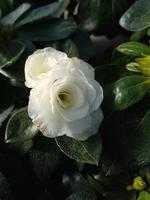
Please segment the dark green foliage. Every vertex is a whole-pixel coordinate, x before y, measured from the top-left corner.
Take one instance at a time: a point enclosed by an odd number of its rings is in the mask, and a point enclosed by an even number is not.
[[[0,199],[5,200],[59,200],[150,200],[150,194],[150,78],[148,74],[143,75],[138,67],[137,58],[144,58],[150,55],[149,41],[150,31],[150,0],[144,0],[50,0],[32,0],[26,1],[0,0],[0,118]],[[102,85],[104,92],[104,99],[102,103],[101,108],[104,114],[104,120],[97,134],[85,141],[78,141],[72,138],[65,136],[54,138],[47,138],[42,135],[33,124],[28,115],[27,108],[30,92],[24,85],[24,65],[28,56],[38,49],[44,48],[50,46],[67,53],[69,57],[78,57],[86,61],[94,67],[96,80]],[[132,186],[134,178],[138,176],[142,177],[146,184],[146,189],[139,191],[127,186]]]

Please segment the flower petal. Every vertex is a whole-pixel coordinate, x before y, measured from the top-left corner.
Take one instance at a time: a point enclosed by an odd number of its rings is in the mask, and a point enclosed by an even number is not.
[[[98,109],[98,110],[94,112],[90,115],[85,117],[85,118],[71,122],[68,125],[68,130],[69,130],[66,135],[70,137],[72,137],[78,140],[82,140],[83,141],[87,139],[91,136],[97,133],[98,131],[98,129],[103,119],[103,114],[101,110],[102,109]]]
[[[26,80],[25,85],[30,88],[34,87],[36,85],[36,81],[41,78],[43,78],[43,75],[59,64],[60,66],[61,67],[65,61],[65,60],[67,57],[68,56],[64,53],[56,50],[50,47],[49,48],[41,49],[36,51],[36,52],[27,58],[25,65],[25,78]]]
[[[96,93],[94,101],[92,103],[91,108],[91,112],[92,112],[98,109],[102,102],[103,98],[103,90],[99,83],[97,81],[93,80],[92,79],[91,83],[95,89]]]
[[[86,77],[94,79],[95,75],[95,72],[93,67],[87,63],[80,59],[75,57],[71,58],[71,60],[70,67],[73,68],[78,69],[78,70],[83,72],[83,73]]]

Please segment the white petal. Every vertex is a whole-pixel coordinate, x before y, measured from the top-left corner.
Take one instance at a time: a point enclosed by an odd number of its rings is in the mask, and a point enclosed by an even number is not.
[[[83,72],[83,73],[86,77],[94,79],[95,75],[95,72],[93,67],[87,63],[80,59],[75,57],[71,58],[70,68],[71,67],[77,69]]]
[[[33,54],[27,58],[25,65],[25,78],[26,80],[25,85],[30,88],[34,87],[36,85],[36,81],[41,78],[43,78],[43,74],[47,73],[49,71],[57,66],[63,67],[61,66],[64,65],[65,65],[65,59],[67,59],[67,55],[65,53],[61,52],[49,47],[44,49],[38,50]]]
[[[92,84],[95,89],[96,93],[94,101],[92,103],[91,108],[91,112],[92,112],[98,109],[102,102],[103,98],[103,90],[99,83],[95,80],[92,80],[91,84]]]
[[[64,119],[64,120],[68,121],[72,121],[81,119],[87,115],[89,111],[89,104],[85,101],[84,105],[81,107],[77,109],[69,110],[64,110],[60,108],[59,110],[58,110],[61,115]]]
[[[33,122],[37,127],[45,136],[50,137],[54,137],[62,135],[60,134],[62,133],[58,130],[61,129],[61,118],[59,118],[59,114],[55,113],[52,113],[52,112],[49,100],[49,90],[44,87],[44,89],[43,91],[43,87],[39,86],[31,90],[28,107],[28,113]]]
[[[90,115],[82,119],[74,121],[69,123],[68,126],[69,131],[67,131],[67,136],[72,137],[78,140],[82,140],[83,141],[87,139],[91,136],[97,133],[98,131],[98,129],[103,119],[103,114],[101,110],[99,108],[98,110],[94,112]]]
[[[50,96],[53,112],[56,108],[57,110],[65,120],[70,121],[83,118],[84,117],[88,114],[89,110],[89,106],[88,102],[85,98],[84,95],[84,91],[83,91],[79,88],[77,84],[75,85],[76,81],[74,84],[74,77],[67,76],[69,77],[65,78],[64,78],[54,82],[51,87],[50,94]],[[57,100],[59,93],[63,92],[65,91],[71,94],[73,100],[72,101],[70,107],[65,109],[60,105],[59,105]]]

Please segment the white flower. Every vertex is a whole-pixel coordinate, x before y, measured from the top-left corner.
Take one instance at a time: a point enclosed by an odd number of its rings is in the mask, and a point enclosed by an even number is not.
[[[52,49],[53,48],[49,48],[44,51],[40,51],[39,56],[36,61],[34,61],[35,57],[34,56],[39,54],[37,53],[29,57],[29,61],[32,60],[31,65],[28,66],[28,62],[26,62],[26,85],[29,87],[34,87],[31,91],[29,100],[28,111],[29,115],[33,122],[38,128],[45,136],[53,138],[59,136],[66,135],[74,138],[78,140],[85,140],[92,135],[96,134],[101,123],[103,119],[103,114],[99,107],[103,99],[103,92],[102,88],[99,84],[94,78],[94,69],[90,65],[83,61],[77,58],[68,58],[66,54],[60,52]],[[46,69],[45,62],[48,70],[43,72],[42,68]],[[40,70],[31,70],[35,67],[40,68]],[[37,63],[37,66],[32,66],[32,63]],[[29,78],[29,74],[34,75]],[[39,71],[38,75],[34,72]],[[53,59],[57,62],[52,62]],[[38,64],[38,58],[40,61]],[[53,50],[54,54],[51,53]],[[27,73],[30,71],[32,73]],[[45,54],[48,52],[48,55]]]

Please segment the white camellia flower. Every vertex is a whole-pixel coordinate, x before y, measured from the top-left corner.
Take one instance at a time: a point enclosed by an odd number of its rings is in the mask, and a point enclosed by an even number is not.
[[[89,137],[97,133],[99,127],[103,119],[103,113],[99,107],[103,99],[103,90],[99,83],[94,79],[95,74],[93,69],[90,65],[83,61],[77,58],[68,58],[66,54],[52,49],[53,48],[46,48],[46,50],[41,50],[37,52],[29,57],[26,63],[25,69],[26,75],[26,85],[29,87],[34,87],[31,91],[29,100],[28,111],[29,115],[33,122],[38,128],[45,136],[53,138],[59,136],[66,135],[74,138],[78,140],[85,140]],[[38,68],[39,66],[39,70],[33,68]]]

